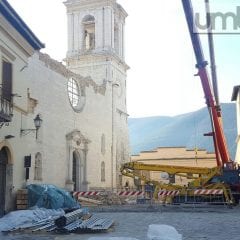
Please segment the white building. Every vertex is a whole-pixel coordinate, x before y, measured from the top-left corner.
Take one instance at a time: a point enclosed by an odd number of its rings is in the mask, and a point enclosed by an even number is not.
[[[19,62],[14,61],[14,77],[12,95],[14,100],[12,120],[8,126],[3,125],[0,131],[0,153],[7,159],[0,166],[2,176],[0,182],[1,201],[0,208],[6,212],[12,204],[6,204],[17,189],[24,187],[27,183],[50,183],[69,190],[83,191],[95,189],[114,189],[122,185],[122,179],[119,169],[121,163],[129,160],[128,126],[127,122],[128,116],[126,108],[126,72],[128,68],[124,59],[124,25],[127,14],[115,0],[87,0],[70,0],[65,2],[68,16],[68,50],[66,60],[66,66],[37,51],[31,58],[32,50],[38,50],[43,47],[40,41],[33,35],[24,41],[35,40],[38,45],[32,47],[31,52],[26,55],[24,47],[27,43],[18,43],[18,49],[14,49],[11,53]],[[34,121],[36,117],[42,119],[41,126],[35,131]],[[1,43],[11,45],[8,39],[4,38],[5,31],[1,35]],[[12,14],[20,19],[5,0],[0,4],[6,4]],[[26,170],[23,165],[31,159],[31,166]],[[7,17],[3,11],[3,18]],[[22,32],[18,28],[14,31]],[[8,171],[8,164],[12,170]]]
[[[22,186],[24,181],[23,172],[23,157],[26,153],[26,142],[20,140],[20,121],[22,113],[27,113],[27,98],[25,97],[27,86],[26,76],[23,70],[26,65],[27,65],[28,59],[35,51],[40,49],[45,46],[39,41],[11,7],[6,0],[2,0],[0,3],[0,85],[0,167],[0,216],[6,211],[8,211],[13,205],[14,186],[17,185],[18,187]],[[19,99],[18,95],[24,96]]]
[[[232,99],[230,100],[235,101],[236,101],[236,105],[237,121],[237,137],[236,141],[237,145],[237,149],[235,159],[235,161],[239,163],[240,165],[240,85],[233,87]]]

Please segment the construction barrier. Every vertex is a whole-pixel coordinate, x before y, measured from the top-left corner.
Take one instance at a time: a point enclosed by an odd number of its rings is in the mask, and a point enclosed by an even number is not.
[[[100,195],[101,192],[99,191],[81,191],[77,192],[73,192],[73,197],[86,196],[96,196]]]
[[[194,195],[221,195],[223,194],[223,190],[221,189],[199,189],[194,191]]]
[[[144,192],[142,191],[121,191],[116,193],[118,194],[116,195],[121,196],[140,196],[144,195]]]
[[[168,190],[162,190],[158,192],[158,197],[165,196],[175,196],[179,195],[180,192],[177,190],[170,190],[172,191]]]

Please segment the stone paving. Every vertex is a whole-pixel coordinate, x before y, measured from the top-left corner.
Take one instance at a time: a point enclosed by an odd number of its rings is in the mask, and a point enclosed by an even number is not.
[[[183,240],[229,240],[227,239],[236,240],[240,240],[240,229],[239,225],[240,217],[240,206],[231,209],[223,206],[205,208],[181,207],[167,207],[169,206],[158,208],[138,208],[133,206],[128,208],[133,212],[128,212],[126,207],[121,211],[117,208],[111,207],[104,209],[98,209],[96,216],[108,218],[115,220],[115,227],[110,232],[96,235],[92,234],[78,234],[58,235],[50,234],[46,235],[32,234],[24,235],[20,234],[10,235],[0,235],[0,240],[70,240],[78,240],[76,239],[86,240],[93,236],[110,237],[134,237],[140,240],[146,240],[148,226],[151,224],[166,224],[175,227],[179,233],[183,235]]]

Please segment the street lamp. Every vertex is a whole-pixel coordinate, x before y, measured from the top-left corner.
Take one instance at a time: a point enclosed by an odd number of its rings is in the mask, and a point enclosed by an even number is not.
[[[38,113],[34,120],[34,124],[37,131],[41,126],[43,120],[41,119],[39,114]]]
[[[35,129],[22,129],[21,127],[20,132],[20,134],[21,136],[26,135],[33,131],[36,131],[36,140],[37,138],[37,133],[42,124],[42,120],[43,121],[38,113],[37,116],[33,119],[35,127]]]

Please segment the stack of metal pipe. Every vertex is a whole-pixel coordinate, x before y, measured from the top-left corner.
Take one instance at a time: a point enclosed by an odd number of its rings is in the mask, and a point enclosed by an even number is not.
[[[72,232],[76,233],[91,232],[100,232],[108,230],[114,223],[113,220],[99,218],[95,216],[90,215],[85,209],[78,209],[74,211],[67,213],[62,216],[53,217],[45,219],[32,223],[26,223],[16,228],[9,229],[7,232],[18,231],[29,231],[33,232],[42,231],[46,231],[50,232],[55,231],[59,233],[66,232],[72,233]]]
[[[55,225],[59,228],[63,228],[67,225],[68,225],[73,222],[74,222],[79,219],[83,216],[85,212],[84,209],[80,209],[76,210],[72,212],[68,213],[63,216],[62,216],[55,220]]]

